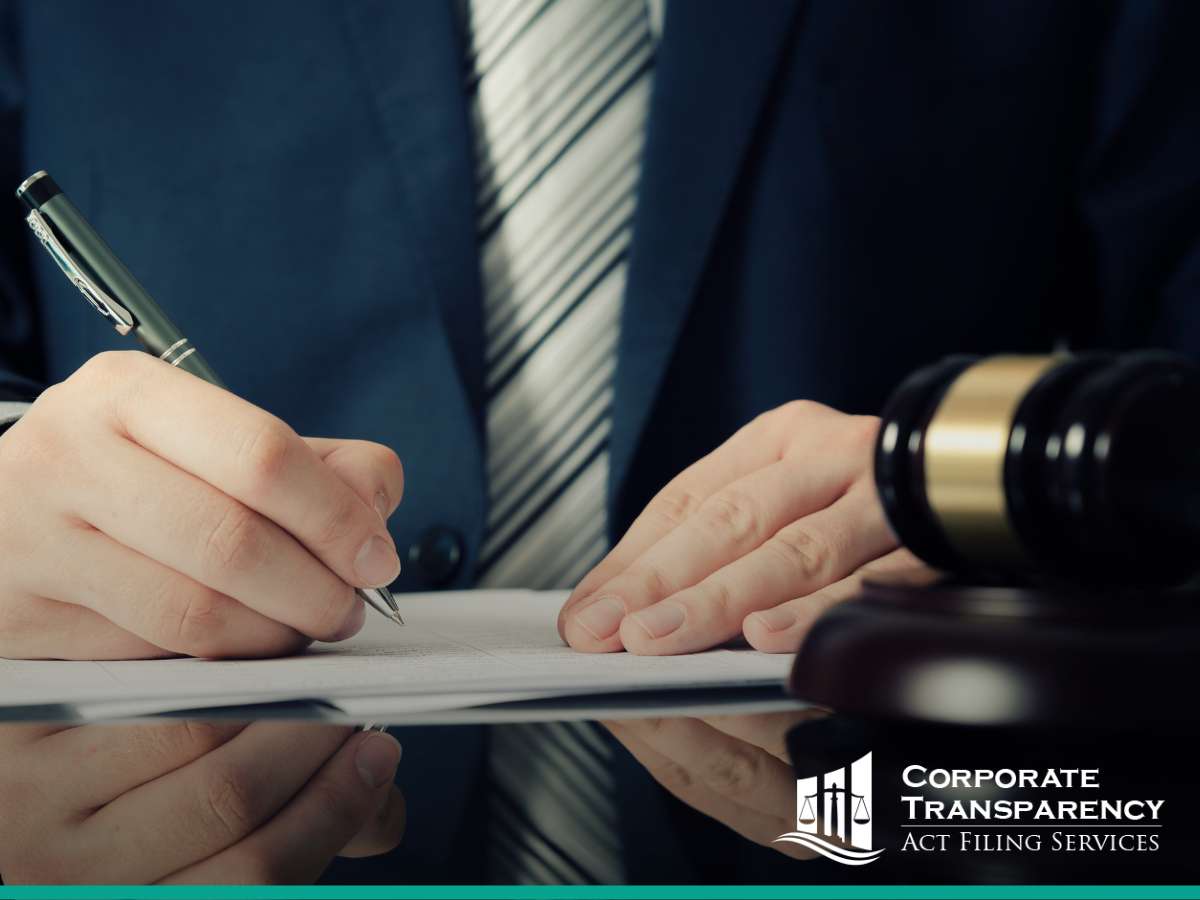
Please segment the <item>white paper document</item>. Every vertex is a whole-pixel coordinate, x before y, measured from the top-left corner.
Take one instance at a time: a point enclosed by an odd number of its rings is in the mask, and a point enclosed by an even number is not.
[[[695,689],[769,688],[781,686],[791,665],[791,655],[770,655],[739,647],[674,657],[640,657],[625,653],[584,655],[563,645],[556,629],[556,616],[566,596],[565,592],[474,591],[396,595],[406,626],[400,627],[369,610],[365,627],[354,639],[337,644],[316,644],[300,655],[281,659],[231,661],[184,659],[102,662],[0,661],[0,707],[65,704],[105,717],[168,710],[309,699],[325,701],[348,712],[390,711],[397,719],[422,714],[432,721],[444,712],[518,700],[593,695],[613,696],[632,692]]]

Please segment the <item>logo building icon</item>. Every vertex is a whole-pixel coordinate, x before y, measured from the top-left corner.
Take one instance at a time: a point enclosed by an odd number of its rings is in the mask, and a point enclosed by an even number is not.
[[[838,863],[856,866],[872,863],[884,851],[872,849],[872,813],[873,807],[872,754],[868,753],[849,765],[818,776],[796,780],[796,830],[777,837],[776,842],[785,841],[806,847]]]

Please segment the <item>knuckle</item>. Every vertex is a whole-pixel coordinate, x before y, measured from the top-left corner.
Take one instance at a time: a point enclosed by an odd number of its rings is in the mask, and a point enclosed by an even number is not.
[[[239,573],[250,572],[265,562],[267,550],[261,524],[256,513],[236,502],[230,502],[220,515],[213,527],[208,530],[205,541],[204,554],[210,565],[215,566],[218,570]]]
[[[653,500],[650,507],[652,514],[668,527],[673,528],[685,521],[701,504],[701,499],[692,492],[684,490],[672,490],[663,492]]]
[[[83,397],[83,407],[101,418],[109,428],[126,433],[129,411],[141,404],[146,376],[161,374],[150,370],[159,363],[146,353],[135,351],[105,351],[92,357],[69,378],[68,382],[82,381],[87,394]],[[95,404],[93,396],[105,398],[103,404]],[[75,400],[72,412],[79,408],[78,398]]]
[[[786,417],[794,417],[804,416],[820,405],[814,401],[806,399],[795,399],[784,404],[772,411]]]
[[[879,417],[867,415],[856,415],[850,417],[850,430],[856,442],[861,445],[873,446],[880,427],[881,421]]]
[[[368,815],[367,805],[356,801],[356,792],[343,790],[334,779],[327,777],[320,777],[311,782],[309,788],[318,808],[322,809],[325,820],[332,831],[352,835],[366,822]]]
[[[167,762],[177,768],[186,762],[199,758],[224,742],[220,735],[221,727],[213,722],[187,720],[149,728],[144,730],[130,729],[130,749],[149,761]]]
[[[761,504],[747,492],[736,489],[728,489],[706,500],[700,520],[706,528],[721,541],[739,546],[756,540],[760,533],[762,519]]]
[[[724,795],[738,796],[748,792],[758,783],[761,772],[761,761],[758,755],[742,749],[727,749],[715,756],[704,770],[704,780],[711,788]]]
[[[671,720],[665,717],[648,717],[638,721],[638,727],[649,735],[657,737],[663,735],[672,725]]]
[[[869,465],[874,449],[881,421],[877,417],[864,415],[845,416],[846,421],[837,442],[845,451],[849,457],[863,464]]]
[[[215,769],[206,781],[203,790],[203,808],[209,824],[223,838],[233,841],[239,840],[256,827],[258,816],[256,792],[250,780],[234,768],[223,766]]]
[[[666,762],[655,772],[661,785],[670,792],[677,795],[684,794],[691,790],[695,782],[693,775],[683,766],[675,762]]]
[[[185,719],[173,730],[175,739],[184,752],[198,757],[222,745],[229,738],[229,727],[211,721]]]
[[[290,428],[280,420],[270,417],[245,440],[240,454],[240,460],[248,482],[247,487],[252,495],[261,496],[272,489],[286,466],[294,444],[294,436]]]
[[[95,394],[106,398],[107,414],[115,414],[119,421],[122,416],[122,411],[136,400],[136,394],[142,378],[153,361],[147,354],[136,351],[104,351],[90,358],[66,380],[73,388],[82,383],[89,394]]]
[[[782,530],[764,545],[787,567],[793,577],[806,582],[822,578],[833,567],[835,554],[832,545],[826,540],[807,528],[793,526]]]
[[[815,401],[804,399],[797,399],[789,402],[766,414],[772,418],[773,424],[777,423],[784,428],[793,428],[800,424],[810,421],[815,417],[826,412],[829,408]]]
[[[319,638],[332,639],[340,630],[350,611],[352,603],[359,602],[353,595],[353,589],[338,580],[321,600],[313,618],[313,624],[309,635]]]
[[[708,619],[721,623],[740,622],[744,614],[738,609],[733,592],[727,583],[721,580],[714,580],[712,584],[707,587],[705,595],[708,609]]]
[[[135,358],[145,355],[135,351],[121,351],[109,350],[95,354],[76,370],[72,378],[78,376],[85,379],[109,382],[126,377],[132,372],[139,361]]]
[[[777,449],[777,453],[780,458],[786,456],[797,436],[804,433],[832,411],[830,408],[811,400],[802,399],[791,401],[762,414],[752,423],[761,433],[762,439]]]
[[[361,541],[351,541],[370,529],[363,520],[363,513],[361,505],[355,498],[347,494],[320,512],[321,518],[313,538],[318,548],[329,548],[338,547],[345,543],[352,543],[356,549]]]
[[[218,652],[219,640],[224,628],[226,615],[225,604],[217,593],[206,589],[199,589],[174,604],[163,604],[163,609],[169,609],[166,632],[179,648],[194,656],[213,656]]]
[[[662,599],[675,592],[673,582],[663,569],[652,565],[642,565],[635,568],[630,574],[639,596],[645,598]]]

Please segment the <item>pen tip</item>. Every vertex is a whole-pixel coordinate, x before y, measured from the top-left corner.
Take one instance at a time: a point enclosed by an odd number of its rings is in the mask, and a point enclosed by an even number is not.
[[[403,619],[398,611],[392,611],[390,617],[395,623],[402,626],[405,624]]]

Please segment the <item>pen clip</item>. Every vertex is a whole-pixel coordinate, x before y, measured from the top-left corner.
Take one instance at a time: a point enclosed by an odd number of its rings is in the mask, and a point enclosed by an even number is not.
[[[36,236],[66,276],[98,312],[112,323],[119,334],[126,335],[133,329],[136,323],[132,314],[115,300],[76,264],[65,246],[55,233],[49,222],[35,209],[28,214],[27,222]]]

